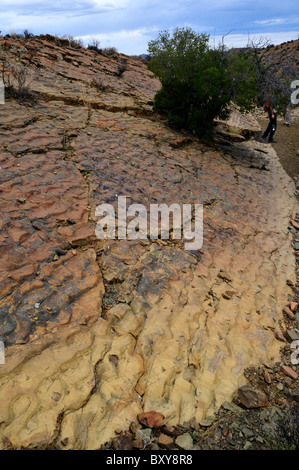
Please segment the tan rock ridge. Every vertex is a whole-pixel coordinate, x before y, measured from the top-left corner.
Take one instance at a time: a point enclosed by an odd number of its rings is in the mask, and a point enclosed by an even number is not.
[[[96,52],[57,43],[50,37],[35,37],[25,42],[0,37],[0,56],[6,64],[20,63],[38,77],[29,85],[37,101],[20,101],[7,97],[5,105],[0,105],[0,203],[2,216],[0,223],[0,340],[5,342],[5,364],[0,366],[0,448],[29,448],[98,449],[121,429],[127,429],[141,414],[154,410],[164,416],[164,424],[170,426],[209,417],[245,383],[244,370],[249,365],[271,364],[279,358],[280,341],[276,338],[285,305],[290,305],[292,289],[285,281],[295,279],[291,237],[287,231],[290,215],[297,208],[293,193],[293,184],[284,172],[272,147],[253,141],[235,142],[228,146],[205,146],[188,134],[171,129],[152,109],[153,98],[160,85],[141,61],[126,56],[126,70],[120,78],[116,74],[121,56],[106,57]],[[148,208],[151,203],[200,203],[204,205],[204,243],[200,252],[186,252],[181,242],[161,240],[135,241],[126,240],[98,241],[95,236],[95,207],[102,202],[115,203],[117,194],[128,196],[128,203],[142,203]]]

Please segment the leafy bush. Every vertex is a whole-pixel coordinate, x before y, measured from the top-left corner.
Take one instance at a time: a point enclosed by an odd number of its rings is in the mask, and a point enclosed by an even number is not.
[[[244,110],[248,110],[252,107],[256,93],[255,73],[250,54],[240,54],[230,52],[222,45],[215,49],[209,48],[209,36],[205,34],[197,34],[189,28],[175,28],[172,38],[168,31],[160,32],[157,39],[149,42],[148,49],[151,59],[148,63],[148,68],[161,80],[162,88],[155,96],[154,103],[155,110],[166,114],[170,123],[176,127],[187,129],[199,137],[209,137],[213,129],[213,120],[217,117],[223,119],[228,116],[231,99]]]

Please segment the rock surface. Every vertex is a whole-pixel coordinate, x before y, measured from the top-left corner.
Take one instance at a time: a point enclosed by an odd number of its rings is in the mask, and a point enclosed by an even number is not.
[[[276,362],[281,344],[276,338],[275,331],[280,329],[284,306],[290,303],[292,291],[286,280],[295,282],[291,236],[287,231],[290,214],[296,207],[293,184],[282,169],[272,147],[253,141],[235,142],[228,146],[203,146],[198,140],[169,128],[152,110],[152,101],[159,84],[142,62],[127,57],[127,69],[120,78],[116,76],[120,56],[110,58],[85,49],[57,45],[54,37],[32,38],[24,44],[17,40],[0,38],[0,55],[10,63],[21,63],[38,77],[29,85],[37,100],[31,104],[7,97],[6,105],[0,105],[0,204],[2,217],[0,223],[0,338],[5,344],[5,364],[0,366],[0,448],[32,448],[97,449],[116,435],[116,431],[137,423],[139,414],[155,410],[164,416],[166,426],[176,426],[194,418],[197,422],[211,415],[245,383],[244,370],[249,366]],[[126,195],[129,203],[140,203],[148,207],[150,203],[200,203],[204,205],[204,241],[202,249],[193,253],[185,250],[180,241],[98,240],[95,236],[95,207],[102,202],[115,203],[117,195]],[[114,446],[133,446],[132,441],[119,437]],[[152,438],[142,434],[143,443]]]
[[[265,407],[268,405],[268,401],[266,395],[261,391],[257,389],[255,389],[251,387],[246,384],[238,389],[238,397],[240,401],[245,407],[250,409],[255,408]]]

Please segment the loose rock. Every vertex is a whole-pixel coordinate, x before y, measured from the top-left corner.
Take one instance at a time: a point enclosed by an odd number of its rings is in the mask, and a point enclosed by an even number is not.
[[[282,372],[290,377],[295,380],[298,378],[298,374],[291,368],[287,366],[283,365],[281,368]]]
[[[245,407],[250,409],[254,408],[265,407],[268,405],[268,401],[266,395],[262,391],[254,389],[248,385],[244,385],[238,389],[238,397],[240,401]]]
[[[138,419],[140,423],[147,427],[152,428],[157,428],[163,426],[164,422],[164,418],[163,414],[160,413],[155,411],[149,411],[151,412],[142,413],[138,415]]]
[[[130,438],[128,436],[124,435],[125,436],[120,436],[113,439],[113,446],[114,450],[132,450],[133,446],[132,447],[132,442]]]
[[[175,443],[176,445],[185,450],[192,450],[193,446],[193,440],[189,433],[184,433],[176,438]]]

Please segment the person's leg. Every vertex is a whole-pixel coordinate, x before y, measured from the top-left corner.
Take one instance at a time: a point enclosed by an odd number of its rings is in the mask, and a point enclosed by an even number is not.
[[[277,128],[273,125],[271,125],[269,136],[269,142],[273,142],[274,141],[273,137],[275,133],[276,129]]]
[[[266,129],[262,135],[262,138],[266,139],[271,130],[271,123],[269,123]]]

